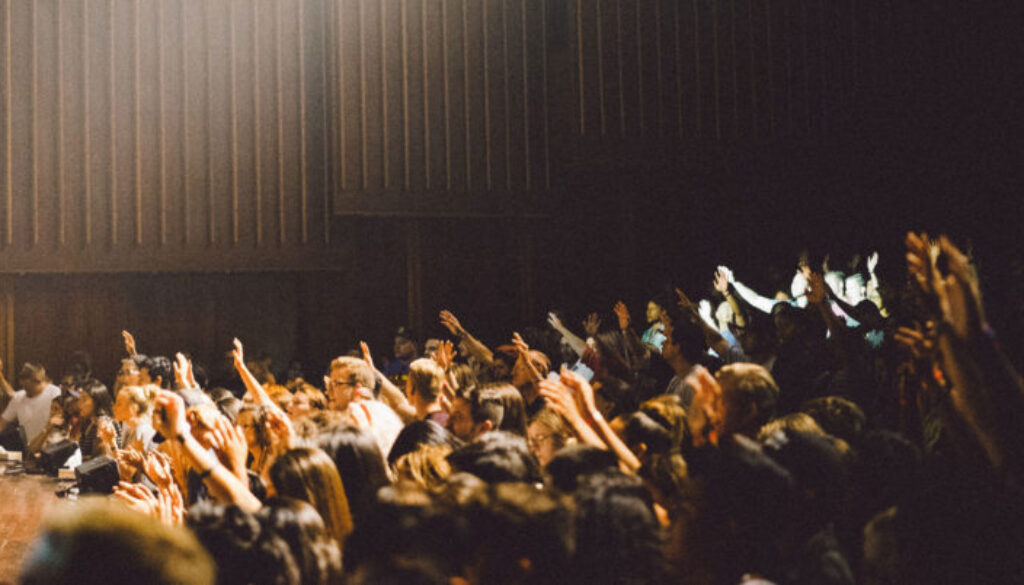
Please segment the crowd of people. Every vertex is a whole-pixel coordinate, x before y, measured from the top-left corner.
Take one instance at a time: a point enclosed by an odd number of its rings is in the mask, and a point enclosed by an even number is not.
[[[449,310],[438,316],[451,338],[419,341],[407,327],[399,329],[387,364],[364,343],[333,360],[320,386],[291,367],[279,384],[266,360],[248,360],[238,339],[232,355],[241,386],[216,387],[183,353],[170,358],[141,355],[126,332],[126,357],[111,387],[93,379],[84,355],[60,385],[51,384],[43,365],[28,363],[18,371],[18,391],[0,375],[0,430],[22,427],[28,465],[47,444],[75,440],[83,461],[106,456],[116,461],[121,480],[110,497],[84,498],[50,518],[23,568],[21,583],[380,584],[804,584],[1010,583],[1024,580],[1024,509],[1022,496],[1024,385],[985,315],[977,272],[969,257],[947,239],[912,233],[906,239],[907,279],[882,283],[876,275],[877,253],[848,275],[806,258],[799,260],[789,291],[760,295],[724,265],[713,274],[714,298],[693,302],[683,290],[650,299],[640,325],[624,302],[589,316],[577,330],[557,311],[496,347],[481,341]]]

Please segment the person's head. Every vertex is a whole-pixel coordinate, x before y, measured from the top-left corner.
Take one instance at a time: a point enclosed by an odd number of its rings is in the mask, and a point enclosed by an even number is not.
[[[89,498],[71,507],[58,507],[45,523],[23,566],[20,582],[25,585],[51,585],[135,583],[158,585],[214,585],[214,563],[192,533],[181,527],[172,527],[130,510],[115,501]]]
[[[338,581],[341,571],[341,557],[339,545],[328,531],[323,519],[316,509],[304,500],[288,497],[279,497],[270,499],[259,512],[258,516],[265,531],[270,531],[283,539],[288,545],[301,575],[300,582],[304,585],[332,585]]]
[[[474,387],[456,397],[453,403],[447,425],[449,431],[459,439],[466,442],[472,441],[482,433],[499,428],[502,422],[504,413],[504,406],[498,394],[488,387]]]
[[[428,338],[424,344],[423,353],[423,357],[432,359],[436,354],[437,351],[440,346],[441,340],[437,338]]]
[[[573,435],[562,417],[549,408],[544,408],[533,417],[527,428],[527,439],[530,449],[542,467],[546,467],[556,453],[560,450],[569,442]]]
[[[265,384],[264,388],[268,396],[282,411],[287,413],[290,409],[293,398],[292,394],[284,385],[276,384]]]
[[[134,385],[124,387],[119,391],[113,407],[114,418],[118,421],[124,423],[133,423],[139,419],[150,415],[152,411],[154,402],[158,388],[153,385]]]
[[[413,361],[410,365],[410,369],[405,388],[406,394],[411,404],[420,412],[438,399],[443,387],[447,384],[444,370],[431,358],[421,358]]]
[[[764,443],[770,438],[779,433],[785,433],[791,431],[798,431],[822,436],[826,434],[812,417],[802,412],[796,412],[772,420],[763,425],[758,432],[756,437],[759,442]]]
[[[639,478],[624,473],[617,469],[610,469],[583,478],[573,497],[576,511],[576,547],[573,572],[578,582],[594,585],[608,585],[627,583],[638,585],[663,583],[666,578],[664,556],[659,524],[652,507],[650,496]]]
[[[448,458],[454,470],[473,474],[489,483],[516,482],[539,483],[542,479],[538,462],[529,449],[523,437],[510,433],[499,431],[492,431],[482,435],[474,442],[466,445],[452,452]]]
[[[444,481],[451,473],[451,466],[447,459],[448,455],[452,452],[452,447],[446,444],[438,445],[422,445],[415,450],[402,455],[395,460],[392,466],[397,483],[411,482],[423,489],[432,490],[440,488]]]
[[[774,415],[779,396],[779,388],[771,375],[764,367],[754,364],[739,363],[727,365],[715,375],[722,389],[722,403],[723,409],[721,434],[740,433],[752,438],[756,436],[761,426],[768,422]]]
[[[329,534],[341,545],[354,526],[346,494],[338,471],[331,458],[323,451],[317,448],[302,447],[289,450],[276,458],[269,471],[269,478],[275,494],[299,499],[309,503],[317,510],[323,519]]]
[[[299,563],[293,555],[292,548],[285,538],[272,529],[264,529],[266,513],[251,514],[234,505],[221,505],[202,500],[189,508],[186,523],[202,545],[217,564],[217,585],[302,585],[302,576]]]
[[[426,445],[445,445],[452,446],[460,442],[434,421],[428,420],[419,420],[407,424],[398,435],[388,455],[388,464],[393,466],[397,459]]]
[[[855,403],[845,398],[837,396],[828,396],[811,399],[801,405],[800,411],[810,415],[826,433],[842,439],[850,443],[855,443],[861,435],[866,425],[866,416],[862,409]]]
[[[333,461],[342,480],[355,525],[359,526],[376,500],[377,490],[390,483],[385,460],[373,435],[358,428],[346,425],[335,425],[324,431],[318,438],[318,445]]]
[[[516,387],[510,384],[490,384],[482,387],[482,389],[490,392],[501,405],[502,409],[502,416],[497,429],[526,437],[527,420],[525,404],[522,394]]]
[[[613,452],[585,444],[578,443],[569,445],[557,452],[544,469],[553,487],[564,493],[571,493],[576,491],[580,482],[588,476],[613,470],[618,468],[618,459]]]
[[[347,356],[342,356],[334,359],[331,363],[328,376],[329,384],[327,390],[327,396],[330,401],[331,408],[338,411],[345,411],[355,396],[356,391],[360,388],[372,389],[375,384],[375,377],[373,372],[367,364],[361,359]]]
[[[654,300],[651,300],[647,303],[645,315],[647,323],[653,325],[661,321],[663,310],[661,305]]]
[[[485,496],[472,504],[468,513],[475,526],[473,551],[469,556],[470,566],[469,573],[478,576],[478,582],[493,585],[524,585],[559,584],[575,582],[570,569],[570,561],[573,549],[572,502],[550,490],[522,483],[501,483],[490,487]]]
[[[88,352],[81,350],[74,350],[71,355],[71,364],[68,373],[71,377],[74,384],[80,384],[88,380],[92,374],[92,359]]]
[[[26,362],[18,373],[18,383],[30,398],[39,395],[46,387],[50,382],[45,369],[41,364]]]
[[[152,384],[169,390],[173,381],[173,367],[171,362],[166,356],[155,356],[151,357],[141,354],[137,354],[133,358],[139,371],[139,383],[143,385]]]
[[[293,421],[306,418],[316,412],[320,412],[325,410],[327,406],[327,400],[325,395],[318,388],[307,383],[300,383],[296,388],[291,401],[288,411],[288,415]]]
[[[241,427],[246,438],[250,451],[269,449],[271,444],[266,422],[266,406],[260,404],[248,403],[244,403],[239,412],[236,423]]]
[[[859,273],[855,273],[846,277],[845,282],[845,298],[848,303],[852,305],[856,305],[865,299],[866,291],[865,277]]]
[[[527,364],[523,359],[519,359],[515,363],[512,369],[512,385],[520,389],[533,386],[537,381]],[[534,350],[530,350],[527,354],[526,359],[540,375],[542,377],[546,376],[550,367],[550,360],[544,353]]]
[[[698,363],[705,350],[705,335],[699,326],[684,318],[677,318],[666,325],[666,339],[662,348],[662,355],[678,374],[680,368]]]
[[[109,391],[105,385],[97,381],[93,380],[88,382],[81,388],[81,392],[77,401],[78,415],[82,420],[92,419],[101,416],[112,416],[113,400]]]
[[[495,353],[493,362],[490,368],[490,377],[493,382],[507,382],[511,380],[512,376],[512,371],[515,361],[513,357],[503,353]]]
[[[410,362],[415,359],[419,354],[416,339],[412,331],[408,327],[402,326],[395,332],[393,351],[394,349],[394,357],[399,360],[406,362]]]

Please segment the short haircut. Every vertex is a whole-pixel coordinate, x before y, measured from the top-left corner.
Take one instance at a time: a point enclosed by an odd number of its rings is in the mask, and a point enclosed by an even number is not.
[[[471,388],[460,397],[468,402],[470,409],[470,416],[473,424],[479,424],[485,421],[490,421],[493,429],[498,429],[502,424],[505,409],[501,397],[490,384],[485,386]]]
[[[436,400],[445,381],[445,371],[433,359],[427,358],[415,359],[410,365],[409,374],[411,390],[422,396],[423,400],[430,402]]]
[[[706,350],[706,344],[704,332],[698,325],[685,318],[672,319],[672,343],[678,347],[680,353],[688,362],[695,363],[699,362]]]
[[[35,544],[37,553],[29,556],[19,581],[25,585],[40,585],[142,583],[154,585],[213,585],[215,577],[214,563],[192,533],[182,527],[172,527],[133,511],[112,500],[86,498],[75,507],[60,507],[58,512],[49,518]]]
[[[49,381],[45,368],[41,364],[30,362],[26,362],[19,371],[18,378],[19,381],[41,377],[42,380]]]
[[[468,472],[489,483],[516,482],[539,483],[542,479],[539,463],[529,450],[525,439],[521,436],[501,431],[490,431],[482,435],[475,441],[453,452],[448,459],[455,470]]]
[[[376,381],[374,373],[368,365],[362,359],[346,356],[341,356],[334,359],[331,363],[329,369],[332,371],[338,368],[344,368],[348,370],[350,374],[349,382],[355,384],[368,388],[374,388]]]
[[[824,431],[848,442],[856,442],[861,435],[866,424],[866,416],[862,409],[855,403],[845,398],[837,396],[826,396],[809,400],[801,405],[800,410],[814,418]]]
[[[719,370],[717,377],[723,388],[730,387],[733,391],[727,396],[723,396],[724,400],[729,402],[730,407],[736,408],[744,412],[752,408],[756,409],[757,416],[751,423],[754,432],[773,418],[779,398],[779,388],[771,374],[763,366],[747,363],[736,363],[725,366]]]

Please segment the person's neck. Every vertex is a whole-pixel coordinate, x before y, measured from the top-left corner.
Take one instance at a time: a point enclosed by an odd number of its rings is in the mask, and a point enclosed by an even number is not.
[[[425,405],[417,405],[417,416],[421,419],[425,419],[429,415],[433,413],[442,411],[443,410],[438,399]]]

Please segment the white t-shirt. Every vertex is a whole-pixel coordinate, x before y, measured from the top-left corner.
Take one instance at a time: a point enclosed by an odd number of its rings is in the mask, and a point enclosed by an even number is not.
[[[42,392],[35,397],[29,398],[24,390],[20,390],[15,393],[9,405],[2,415],[3,420],[10,422],[17,421],[25,430],[27,440],[30,442],[45,430],[49,419],[51,402],[60,396],[60,388],[51,384],[46,386]]]

